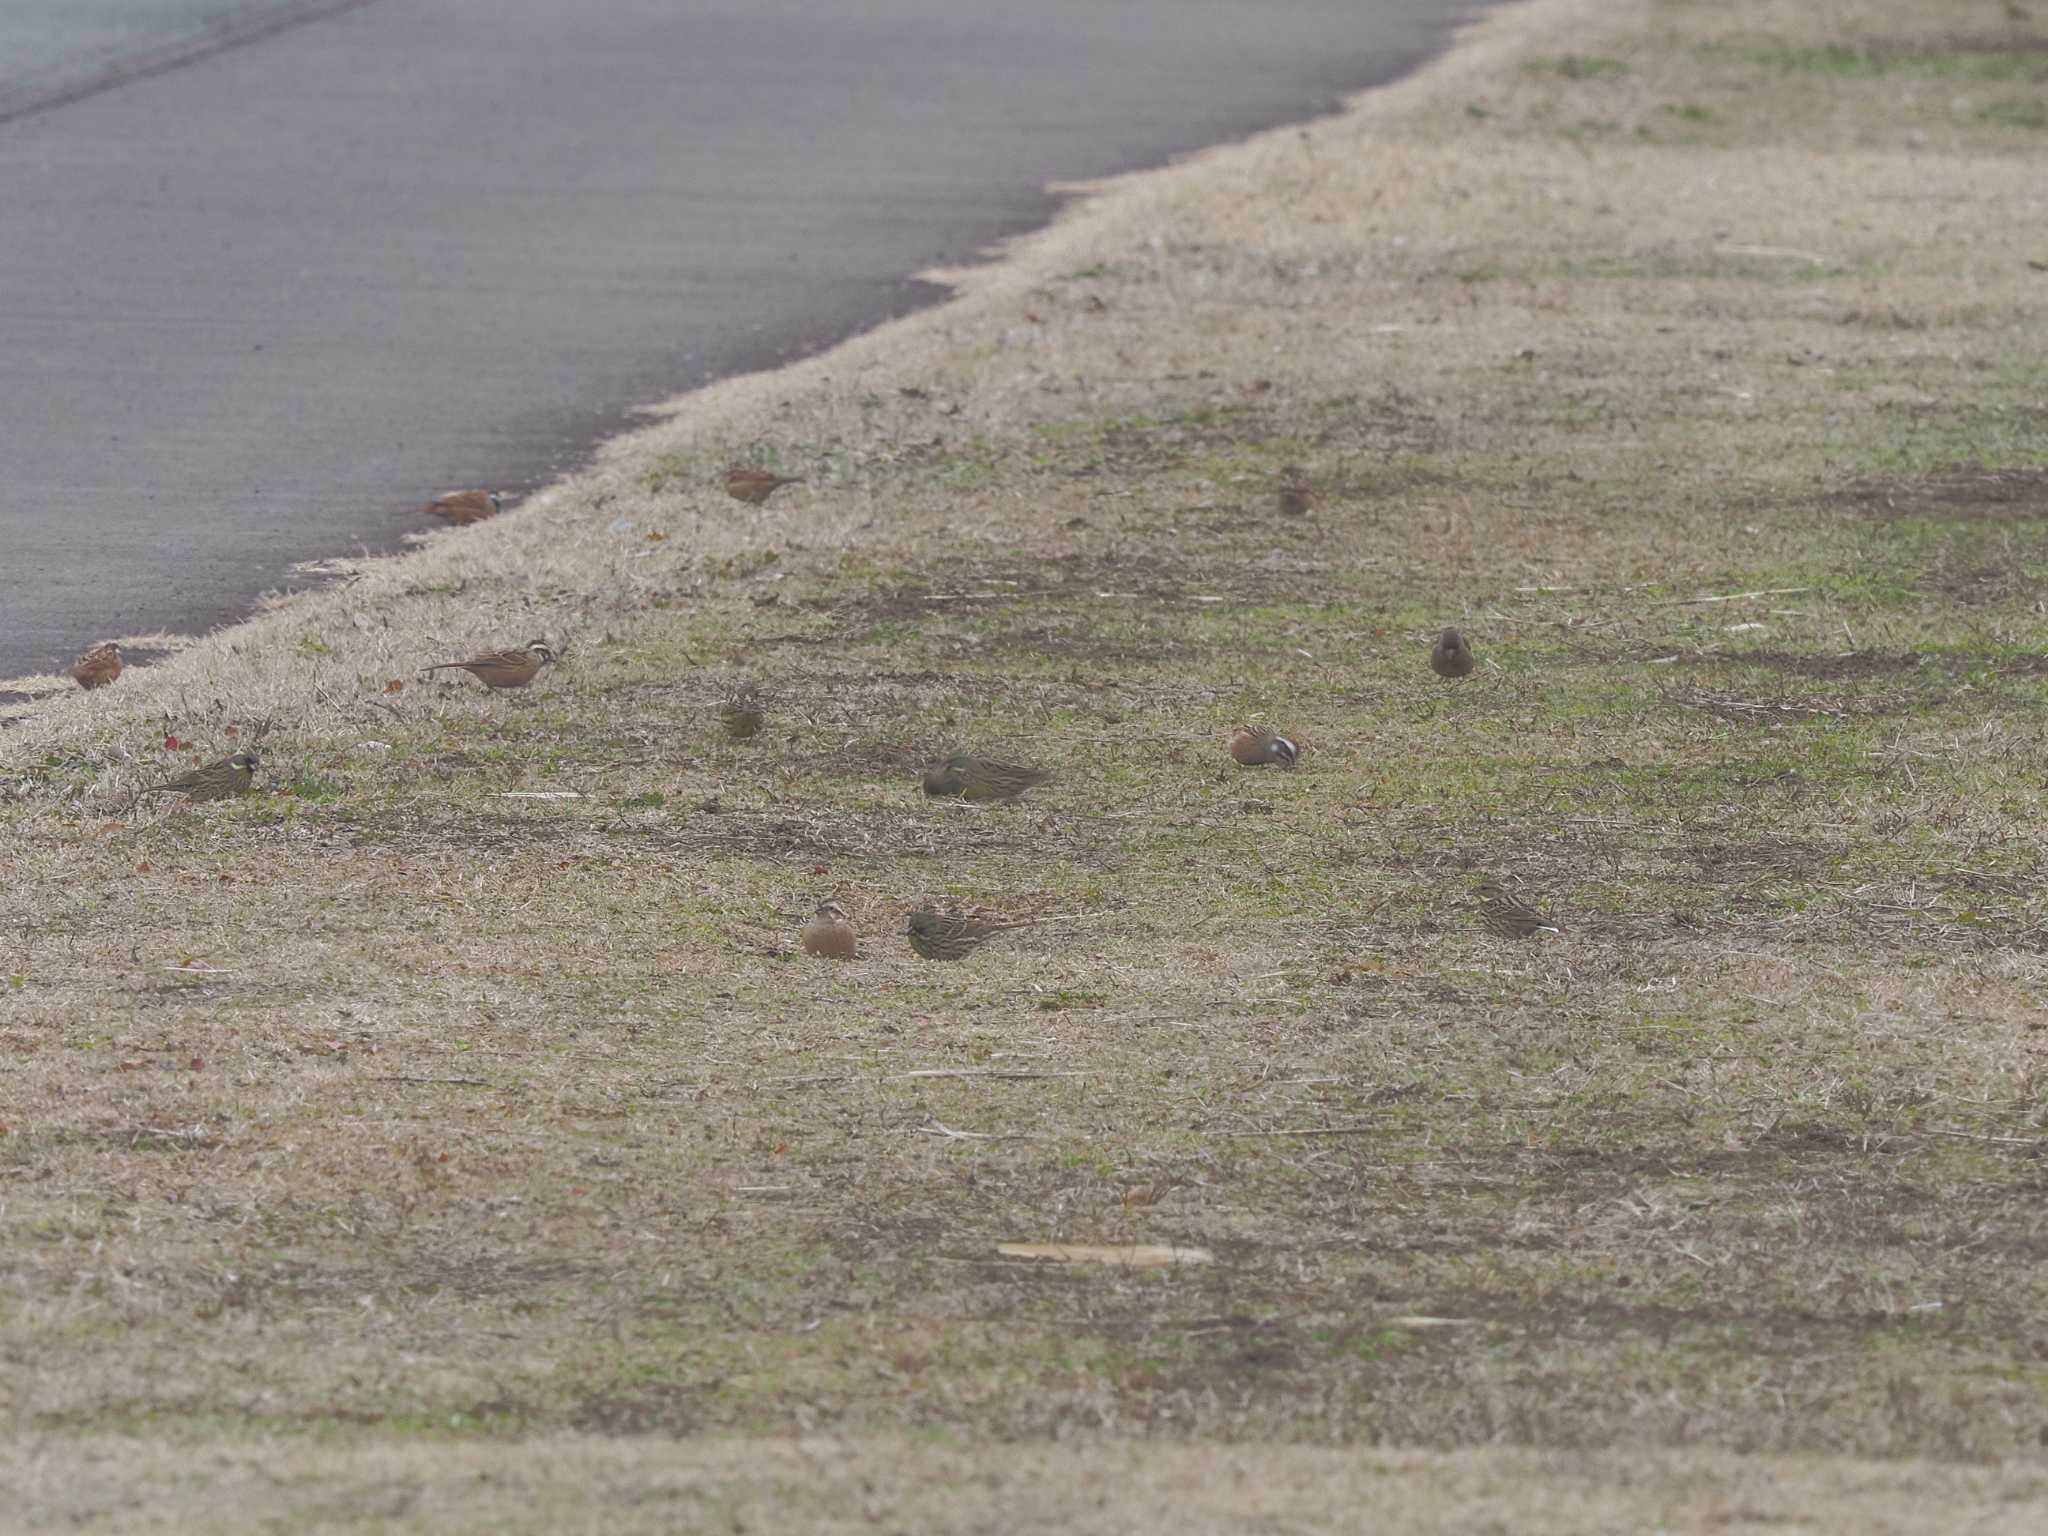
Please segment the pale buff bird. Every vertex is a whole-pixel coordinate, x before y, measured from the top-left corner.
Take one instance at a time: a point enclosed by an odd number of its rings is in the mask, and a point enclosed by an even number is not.
[[[458,526],[467,525],[490,518],[502,510],[502,498],[498,492],[480,490],[464,490],[445,493],[426,505],[423,510],[429,514],[441,517]]]
[[[813,918],[801,931],[799,936],[802,949],[808,954],[835,959],[852,959],[857,957],[858,939],[847,913],[836,901],[827,900],[820,903]]]
[[[1229,750],[1232,757],[1240,766],[1251,767],[1270,765],[1292,768],[1299,759],[1299,749],[1296,742],[1273,729],[1239,726],[1231,738]]]
[[[735,465],[726,472],[723,484],[727,494],[737,500],[752,505],[764,504],[781,486],[800,483],[799,477],[784,477],[756,467]]]
[[[90,648],[81,655],[70,670],[69,675],[82,690],[89,690],[109,684],[118,678],[123,668],[118,642],[108,640]]]
[[[523,688],[530,684],[545,666],[555,660],[554,653],[545,642],[537,640],[522,648],[493,651],[458,661],[433,665],[425,669],[429,672],[447,669],[460,669],[468,671],[494,690]]]

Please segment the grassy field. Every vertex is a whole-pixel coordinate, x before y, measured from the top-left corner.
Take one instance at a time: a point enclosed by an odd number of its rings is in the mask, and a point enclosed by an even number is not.
[[[787,371],[690,396],[576,481],[87,695],[51,698],[1,733],[0,1470],[28,1527],[467,1531],[865,1528],[1326,1530],[1335,1511],[1374,1509],[1415,1529],[2037,1529],[2048,1501],[2048,899],[2043,886],[2048,673],[2048,10],[1977,0],[1542,0],[1493,15],[1453,55],[1347,113],[1101,189],[933,310]],[[1056,779],[1010,806],[925,801],[920,765],[959,745],[1051,766]],[[177,768],[252,743],[267,765],[258,793],[220,806],[127,798]],[[911,954],[904,914],[927,903],[1032,920],[955,966]],[[565,656],[523,697],[421,666],[539,634]],[[1479,926],[1470,891],[1506,878],[1565,931],[1515,943]],[[838,965],[796,951],[799,924],[827,896],[852,912],[863,955]],[[1247,719],[1303,742],[1295,771],[1237,769],[1224,742]],[[806,477],[759,509],[717,491],[735,458]],[[770,700],[762,736],[726,741],[715,705],[743,677]],[[1172,1249],[1176,1262],[1101,1264],[1004,1251],[1024,1243]],[[1440,625],[1472,635],[1480,668],[1446,684],[1425,663]],[[1277,507],[1287,465],[1313,484],[1306,517]]]

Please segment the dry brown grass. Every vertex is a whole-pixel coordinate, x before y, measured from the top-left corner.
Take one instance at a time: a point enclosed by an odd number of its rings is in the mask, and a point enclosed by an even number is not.
[[[776,375],[718,385],[530,505],[84,695],[49,700],[5,734],[10,883],[1,901],[0,1394],[39,1515],[116,1527],[235,1488],[251,1523],[562,1529],[554,1488],[634,1490],[592,1528],[693,1519],[850,1521],[855,1482],[908,1490],[879,1516],[966,1527],[1136,1523],[1173,1488],[1215,1527],[1317,1528],[1369,1488],[1424,1528],[1720,1528],[1796,1517],[1844,1529],[1943,1529],[1964,1503],[2038,1517],[2048,1389],[2041,1223],[2042,735],[2048,414],[2034,333],[2048,135],[2023,110],[2041,28],[2004,5],[1534,3],[1354,112],[1104,189],[934,310]],[[117,809],[168,764],[165,729],[209,753],[261,737],[266,791],[225,807]],[[916,766],[960,742],[1059,765],[1059,778],[1009,808],[924,804]],[[927,899],[1040,919],[955,968],[915,960],[896,933]],[[421,679],[420,664],[543,633],[569,654],[526,698]],[[1506,945],[1472,923],[1470,882],[1515,874],[1568,929],[1558,942]],[[1212,1265],[1096,1272],[1007,1257],[1012,1241],[1201,1246]],[[843,968],[793,955],[795,927],[825,893],[849,907],[868,947]],[[1231,769],[1221,744],[1243,717],[1287,727],[1308,749],[1294,774]],[[806,475],[767,509],[739,508],[714,483],[734,457]],[[736,675],[766,685],[770,728],[728,744],[712,709]],[[1440,623],[1474,633],[1481,672],[1446,687],[1422,663]],[[1316,484],[1311,517],[1276,510],[1285,464]],[[937,1485],[969,1459],[996,1481],[952,1507]]]

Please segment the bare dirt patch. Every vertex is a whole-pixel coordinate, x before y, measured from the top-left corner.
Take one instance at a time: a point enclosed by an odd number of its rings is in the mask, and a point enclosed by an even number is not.
[[[1882,521],[1916,517],[1967,522],[2030,522],[2048,516],[2048,470],[2029,468],[1990,468],[1973,465],[1960,465],[1921,474],[1864,477],[1834,493],[1834,502],[1865,517]]]

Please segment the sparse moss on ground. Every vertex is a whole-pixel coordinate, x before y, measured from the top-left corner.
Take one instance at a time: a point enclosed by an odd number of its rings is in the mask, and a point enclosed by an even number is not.
[[[936,310],[774,377],[718,386],[531,506],[83,695],[47,699],[7,733],[0,936],[1,1413],[43,1470],[28,1496],[45,1523],[206,1517],[199,1452],[262,1519],[425,1529],[561,1529],[532,1468],[640,1492],[608,1530],[708,1519],[1003,1523],[996,1512],[1111,1528],[1170,1486],[1195,1530],[1323,1518],[1370,1495],[1420,1528],[1715,1527],[1876,1511],[1900,1530],[2039,1513],[2048,1418],[2043,780],[2048,661],[2048,384],[2038,354],[2043,135],[2004,108],[2048,51],[2040,22],[2005,4],[1540,1],[1358,111],[1108,190]],[[919,767],[958,745],[1053,765],[1058,777],[1010,806],[926,802]],[[126,796],[191,758],[252,744],[268,765],[258,794],[189,811]],[[1032,919],[959,966],[919,961],[898,935],[927,902]],[[529,694],[496,696],[421,665],[543,632],[564,655]],[[1201,1247],[1212,1263],[1116,1270],[1002,1255],[1010,1241]],[[1467,893],[1506,875],[1567,931],[1516,945],[1478,926]],[[863,933],[863,958],[831,966],[796,951],[796,928],[829,895]],[[1250,719],[1302,743],[1297,771],[1239,771],[1223,746]],[[765,508],[729,502],[715,481],[735,458],[805,477]],[[728,740],[715,706],[744,677],[769,700],[761,736]],[[1441,625],[1472,636],[1481,668],[1446,685],[1424,663]],[[978,1505],[940,1487],[970,1456],[989,1481]],[[1053,1464],[1122,1480],[1096,1507]],[[1305,517],[1279,508],[1289,465],[1314,489]]]

